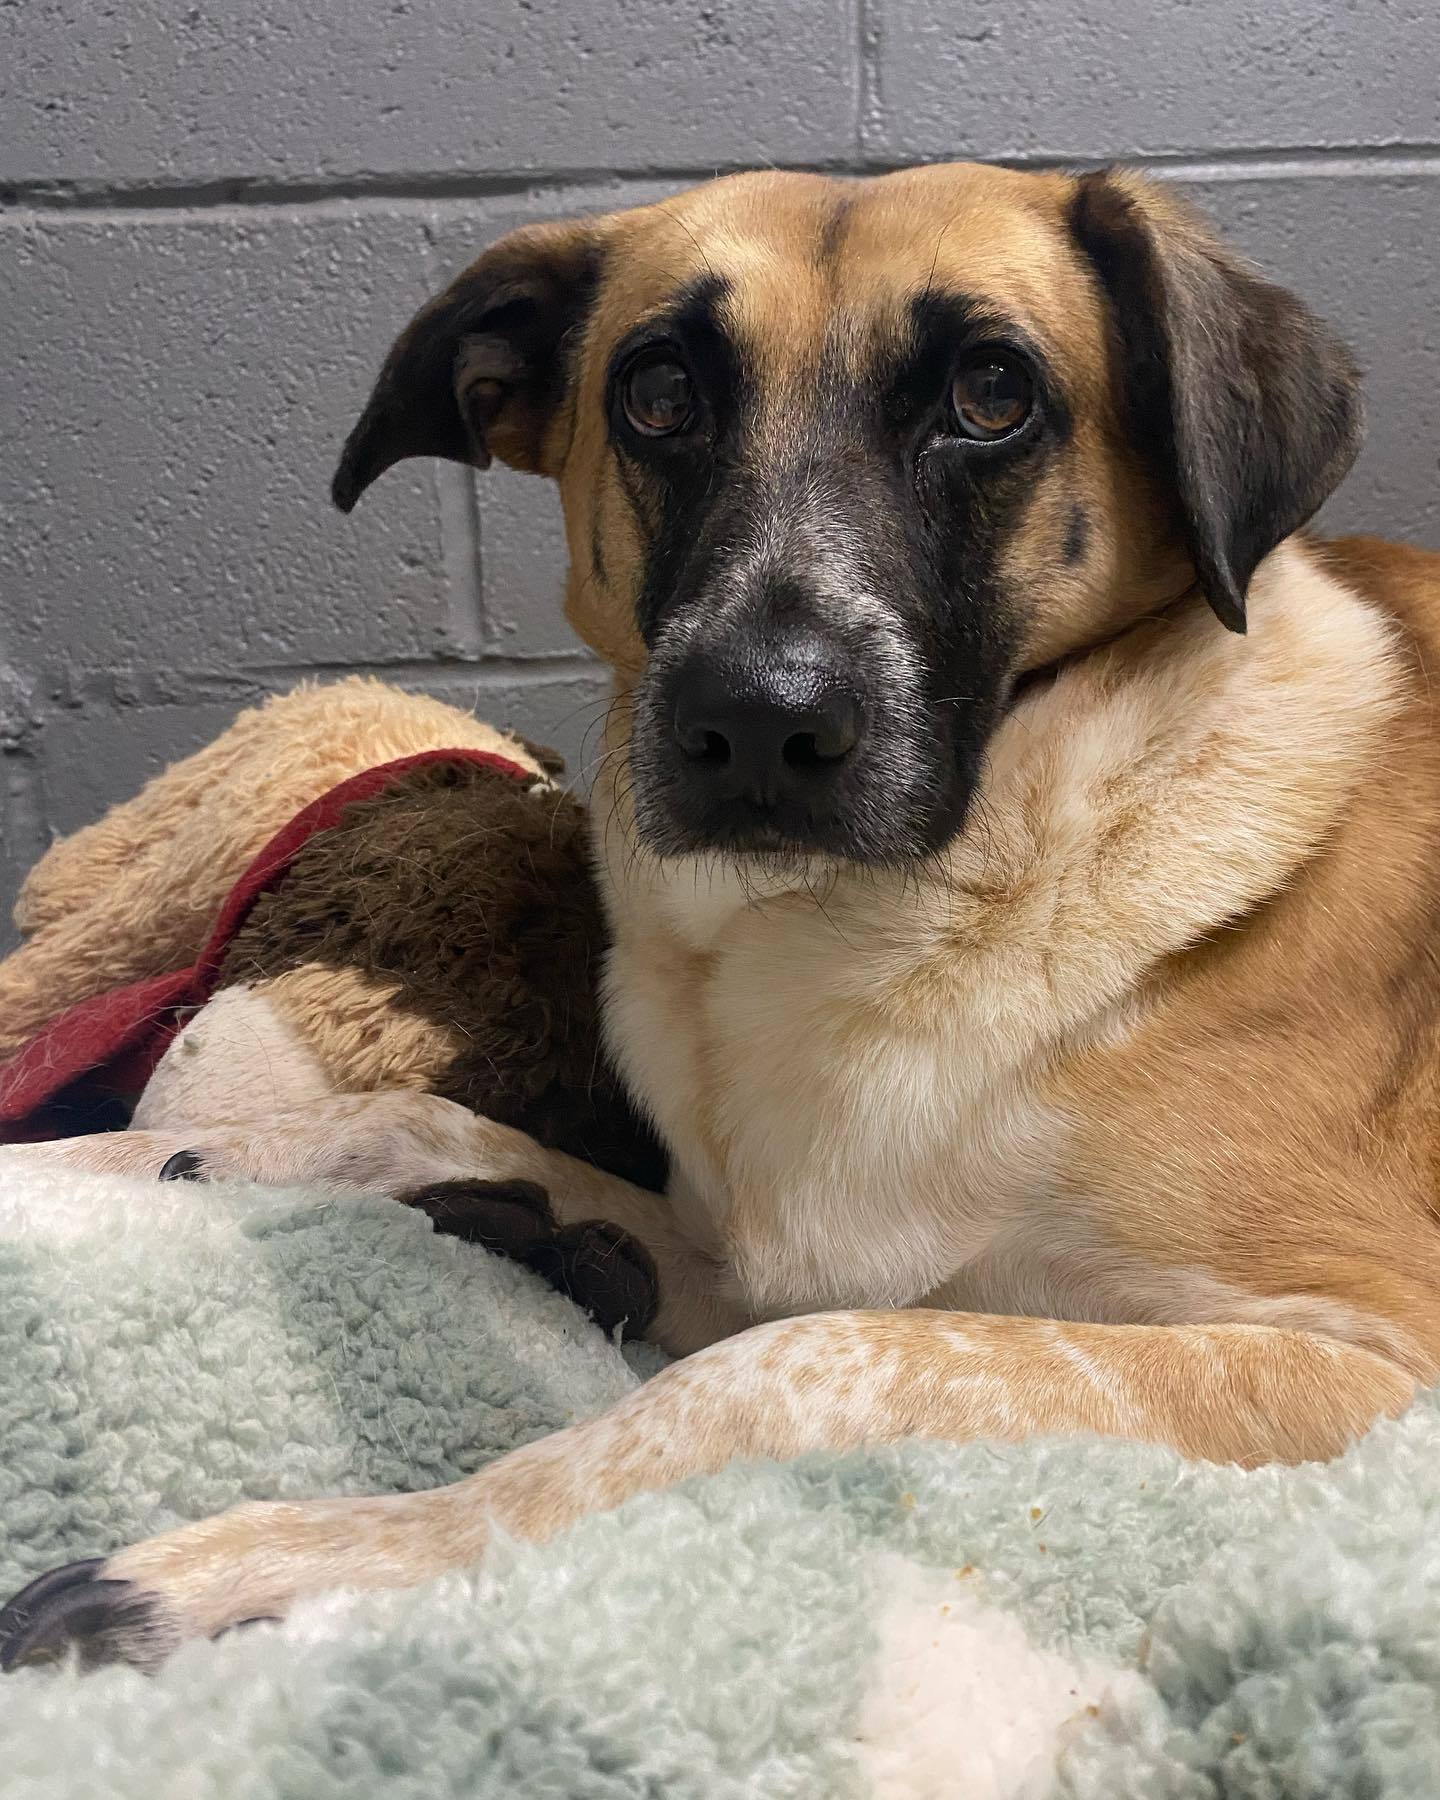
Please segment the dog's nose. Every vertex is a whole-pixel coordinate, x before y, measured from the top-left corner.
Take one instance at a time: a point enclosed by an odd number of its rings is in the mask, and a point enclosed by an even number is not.
[[[820,665],[804,661],[775,666],[753,667],[702,664],[691,666],[677,685],[674,712],[674,734],[689,763],[718,799],[745,799],[760,807],[798,798],[824,785],[854,753],[863,738],[864,718],[860,696]]]

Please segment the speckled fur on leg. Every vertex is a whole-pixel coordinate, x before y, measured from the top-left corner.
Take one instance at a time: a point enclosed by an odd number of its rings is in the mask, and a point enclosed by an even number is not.
[[[300,1598],[335,1587],[405,1587],[480,1560],[494,1530],[542,1541],[578,1518],[742,1458],[782,1457],[911,1437],[1012,1439],[1033,1432],[1103,1431],[1173,1444],[1191,1455],[1248,1463],[1333,1456],[1381,1414],[1398,1412],[1413,1394],[1412,1380],[1365,1351],[1297,1334],[1250,1327],[1176,1328],[1113,1327],[911,1312],[819,1315],[757,1327],[671,1367],[604,1414],[511,1453],[463,1482],[431,1492],[374,1499],[248,1505],[120,1552],[84,1575],[89,1598],[62,1583],[51,1605],[24,1603],[24,1620],[0,1618],[0,1661],[8,1668],[71,1643],[92,1659],[121,1657],[150,1667],[181,1640],[214,1634],[247,1618],[282,1615]]]

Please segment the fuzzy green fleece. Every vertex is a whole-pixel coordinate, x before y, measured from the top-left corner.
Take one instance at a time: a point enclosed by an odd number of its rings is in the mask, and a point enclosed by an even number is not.
[[[584,1522],[542,1549],[502,1544],[484,1566],[412,1592],[325,1598],[288,1621],[186,1648],[159,1674],[27,1670],[0,1684],[0,1794],[20,1800],[370,1800],[546,1796],[561,1800],[791,1800],[872,1795],[1175,1800],[1424,1800],[1440,1790],[1440,1415],[1430,1395],[1333,1466],[1245,1473],[1186,1464],[1166,1451],[1088,1440],[954,1447],[930,1444],[729,1471]],[[385,1203],[327,1204],[240,1187],[146,1186],[56,1173],[8,1156],[0,1179],[0,1578],[7,1591],[46,1568],[250,1498],[390,1490],[442,1483],[629,1390],[637,1370],[563,1301],[526,1276]]]

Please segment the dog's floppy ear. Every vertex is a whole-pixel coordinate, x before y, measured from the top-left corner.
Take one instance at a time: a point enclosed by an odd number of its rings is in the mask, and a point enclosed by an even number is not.
[[[346,441],[331,489],[336,506],[348,513],[368,486],[394,464],[408,457],[433,456],[486,468],[495,454],[519,468],[546,473],[545,438],[567,379],[566,338],[583,320],[598,282],[600,231],[598,221],[577,221],[524,227],[498,241],[417,314],[390,350],[365,410]]]
[[[1345,345],[1293,295],[1267,281],[1218,243],[1186,206],[1136,176],[1110,170],[1078,178],[1071,225],[1108,295],[1117,332],[1130,427],[1177,497],[1181,527],[1202,589],[1224,625],[1244,631],[1246,592],[1255,567],[1281,540],[1307,521],[1348,472],[1360,445],[1361,417],[1357,372]]]

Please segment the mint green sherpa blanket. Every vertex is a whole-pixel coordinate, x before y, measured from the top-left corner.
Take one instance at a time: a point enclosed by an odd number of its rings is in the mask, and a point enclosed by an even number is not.
[[[381,1800],[548,1796],[558,1800],[793,1800],[872,1795],[1177,1800],[1440,1796],[1440,1414],[1430,1396],[1332,1467],[1250,1473],[1187,1465],[1162,1450],[1085,1440],[957,1447],[928,1444],[728,1472],[585,1522],[542,1549],[503,1544],[484,1567],[412,1592],[331,1597],[290,1619],[184,1649],[160,1674],[27,1670],[0,1684],[0,1794],[29,1800]],[[151,1186],[51,1173],[27,1158],[0,1175],[0,1579],[8,1592],[37,1571],[246,1499],[434,1485],[624,1394],[640,1370],[534,1279],[383,1203],[329,1204],[239,1187]]]

